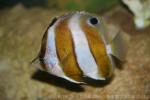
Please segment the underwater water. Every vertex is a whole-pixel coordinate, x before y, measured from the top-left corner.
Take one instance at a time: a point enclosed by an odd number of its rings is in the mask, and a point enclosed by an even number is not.
[[[100,99],[126,99],[135,99],[133,100],[142,99],[150,99],[150,74],[149,76],[150,68],[150,26],[143,29],[136,29],[133,20],[133,14],[122,4],[118,3],[119,1],[115,0],[109,3],[104,0],[93,0],[92,4],[89,0],[89,4],[84,5],[83,1],[79,0],[66,0],[63,4],[61,0],[51,1],[43,0],[44,3],[38,2],[34,4],[35,0],[30,0],[34,3],[25,2],[25,0],[15,0],[15,3],[10,0],[7,2],[4,0],[0,0],[0,36],[0,96],[0,100],[40,100],[63,99],[67,99],[71,100],[91,98]],[[114,77],[111,82],[106,84],[97,82],[86,85],[78,85],[72,84],[64,80],[48,74],[45,72],[40,71],[30,65],[30,61],[36,56],[39,51],[42,37],[46,29],[49,24],[52,17],[68,12],[69,9],[74,10],[86,10],[95,13],[100,16],[104,18],[108,26],[113,24],[117,30],[118,29],[130,35],[131,39],[129,43],[129,47],[125,62],[121,68],[116,68],[114,72]],[[103,8],[97,4],[104,5]],[[53,2],[48,4],[47,2]],[[93,7],[93,5],[97,5]],[[54,7],[57,6],[57,8]]]

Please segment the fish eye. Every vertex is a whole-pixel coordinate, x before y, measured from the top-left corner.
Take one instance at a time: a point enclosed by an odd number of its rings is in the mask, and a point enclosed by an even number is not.
[[[95,25],[99,23],[97,22],[99,22],[97,18],[93,17],[89,19],[90,24]]]

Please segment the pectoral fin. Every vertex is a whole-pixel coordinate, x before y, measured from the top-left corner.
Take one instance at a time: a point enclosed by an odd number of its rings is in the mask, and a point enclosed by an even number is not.
[[[129,40],[129,36],[127,34],[123,33],[118,33],[114,38],[107,46],[106,49],[107,47],[107,52],[115,57],[121,61],[124,61],[125,60],[125,56],[127,51],[127,45]]]

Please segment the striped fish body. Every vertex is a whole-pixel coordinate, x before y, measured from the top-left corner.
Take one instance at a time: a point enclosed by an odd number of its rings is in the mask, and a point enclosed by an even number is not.
[[[111,47],[111,43],[109,43],[109,36],[105,35],[106,34],[102,32],[102,24],[100,20],[92,15],[84,12],[75,12],[77,13],[72,13],[64,15],[54,19],[46,31],[43,37],[42,43],[41,50],[38,57],[40,61],[43,66],[41,66],[44,70],[54,75],[65,79],[71,82],[78,83],[82,83],[83,81],[83,77],[88,77],[97,80],[104,80],[112,76],[114,63],[112,58],[113,52]],[[113,46],[115,45],[116,48],[117,42],[116,45],[114,43]]]

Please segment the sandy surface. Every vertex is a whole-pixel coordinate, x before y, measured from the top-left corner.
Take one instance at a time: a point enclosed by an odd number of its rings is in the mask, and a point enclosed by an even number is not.
[[[0,11],[0,100],[39,100],[64,99],[76,99],[94,98],[96,99],[101,98],[102,100],[113,99],[135,99],[133,100],[142,99],[150,99],[150,46],[150,27],[142,30],[135,30],[134,25],[132,20],[133,16],[128,11],[121,8],[115,8],[103,15],[107,22],[115,25],[123,31],[131,35],[131,40],[129,46],[129,51],[127,55],[126,60],[121,69],[117,68],[115,70],[115,75],[111,82],[106,84],[99,82],[92,83],[88,85],[84,85],[80,86],[72,84],[64,80],[50,75],[44,72],[38,70],[29,64],[29,63],[37,54],[39,50],[42,36],[50,21],[51,17],[52,17],[58,14],[56,10],[48,10],[37,8],[27,9],[19,5],[11,9],[4,10]]]

